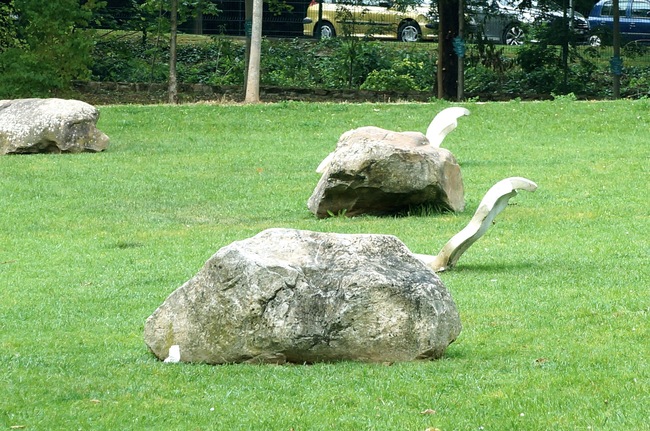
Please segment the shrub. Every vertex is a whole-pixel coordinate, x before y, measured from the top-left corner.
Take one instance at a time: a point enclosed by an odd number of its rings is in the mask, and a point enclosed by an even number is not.
[[[481,64],[476,64],[478,65],[468,67],[465,71],[464,90],[467,94],[494,93],[498,93],[503,88],[503,74],[501,74],[492,69]]]
[[[45,61],[36,53],[15,48],[10,48],[0,55],[0,88],[0,99],[7,98],[34,97],[49,97],[53,91],[64,89],[69,86],[69,81],[58,74],[58,69],[51,62]]]
[[[430,91],[436,87],[436,54],[432,45],[392,43],[335,38],[316,41],[300,39],[263,41],[261,84],[285,87],[320,88],[359,88],[375,90]],[[563,66],[560,47],[535,42],[506,51],[506,47],[480,41],[468,48],[465,64],[465,93],[470,97],[480,95],[502,98],[547,96],[572,92],[580,97],[585,96],[599,98],[611,96],[611,74],[608,67],[596,64],[603,56],[602,48],[570,49],[566,70]],[[93,79],[107,81],[146,82],[164,82],[167,78],[167,46],[157,46],[137,40],[106,38],[96,44],[94,52]],[[220,36],[207,42],[181,44],[178,49],[179,82],[218,85],[242,85],[244,78],[244,45],[236,40]],[[650,68],[626,68],[621,85],[621,94],[630,97],[642,97],[648,94],[646,84],[650,75]],[[11,68],[10,60],[0,60],[0,68]],[[42,80],[35,88],[48,89],[48,83]],[[66,85],[60,81],[57,86]]]
[[[178,81],[189,83],[203,83],[213,85],[238,85],[243,84],[244,76],[244,46],[233,42],[230,38],[216,37],[206,44],[179,45],[177,56]]]
[[[6,4],[0,4],[0,52],[2,52],[9,48],[20,46],[21,42],[18,37],[17,30],[17,18],[13,4],[13,0],[11,0]]]
[[[411,77],[415,84],[414,90],[421,91],[432,91],[436,83],[436,57],[427,51],[417,50],[410,52],[404,52],[399,50],[397,59],[393,61],[391,68],[399,75],[403,75]]]
[[[627,97],[635,97],[637,98],[650,97],[650,68],[645,68],[631,67],[625,69],[625,79],[622,80],[621,90],[621,94]]]
[[[312,78],[315,72],[314,64],[315,60],[313,52],[307,47],[313,45],[299,39],[291,39],[293,40],[275,41],[271,42],[265,39],[262,46],[262,75],[261,79],[263,84],[292,87],[313,87],[314,83]]]
[[[419,89],[412,76],[404,74],[398,75],[395,70],[385,69],[383,70],[373,70],[368,76],[360,88],[364,90],[385,91],[393,90],[394,91],[414,91]]]
[[[321,79],[326,82],[326,87],[349,88],[358,88],[373,70],[389,69],[391,65],[390,60],[384,56],[379,44],[375,42],[367,42],[352,38],[336,38],[319,42],[330,51],[330,55],[322,57],[319,69],[322,69]]]
[[[166,59],[168,53],[166,47],[157,47],[152,44],[129,38],[109,38],[103,39],[96,44],[93,51],[94,61],[91,69],[92,79],[99,81],[118,82],[166,82],[168,75],[168,66],[159,60]]]
[[[87,79],[90,75],[89,68],[92,63],[91,51],[95,33],[86,29],[93,17],[94,10],[98,7],[97,2],[89,1],[82,4],[75,0],[59,0],[55,2],[44,2],[40,0],[14,0],[15,17],[18,21],[15,28],[18,39],[24,40],[24,47],[7,49],[0,53],[0,97],[24,97],[45,95],[55,89],[69,88],[74,79]]]

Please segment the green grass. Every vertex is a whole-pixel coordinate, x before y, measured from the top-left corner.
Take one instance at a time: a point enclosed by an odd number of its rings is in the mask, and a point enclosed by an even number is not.
[[[649,233],[648,201],[650,101],[560,102],[465,104],[472,112],[443,143],[461,162],[468,208],[461,214],[419,214],[398,218],[314,219],[305,205],[319,178],[314,169],[333,148],[340,134],[357,126],[374,125],[395,130],[425,130],[432,116],[447,104],[281,104],[248,106],[102,106],[99,127],[113,139],[108,151],[100,154],[4,156],[0,163],[0,430],[24,425],[24,429],[335,430],[650,430]],[[442,360],[388,365],[351,363],[284,366],[162,364],[149,353],[143,341],[143,321],[219,248],[273,226],[339,232],[396,234],[416,253],[434,253],[470,219],[484,193],[496,180],[521,175],[539,183],[538,192],[518,194],[488,233],[462,256],[455,270],[440,274],[459,307],[464,330]]]

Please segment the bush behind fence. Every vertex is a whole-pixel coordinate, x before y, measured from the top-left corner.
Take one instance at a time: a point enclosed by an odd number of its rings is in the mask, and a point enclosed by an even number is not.
[[[301,38],[267,40],[263,41],[261,85],[313,89],[356,89],[380,91],[415,91],[435,93],[437,49],[433,43],[393,43],[340,38],[318,41]],[[494,99],[550,97],[554,94],[572,94],[585,98],[611,98],[612,74],[610,69],[611,47],[597,47],[577,46],[570,49],[568,58],[564,59],[560,47],[541,44],[529,44],[513,47],[483,43],[468,44],[465,60],[465,95],[469,98]],[[95,46],[92,79],[97,81],[159,83],[166,82],[168,73],[168,54],[166,46],[158,46],[128,38],[116,39],[106,38]],[[226,85],[244,85],[244,45],[241,39],[219,36],[204,42],[182,44],[178,50],[178,81],[189,84]],[[622,51],[624,65],[621,78],[621,96],[635,98],[650,96],[650,52],[645,45],[627,44]]]

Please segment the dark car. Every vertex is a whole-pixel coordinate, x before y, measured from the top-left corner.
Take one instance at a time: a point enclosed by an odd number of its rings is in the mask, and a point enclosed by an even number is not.
[[[650,43],[650,0],[619,0],[620,28],[621,39],[627,42],[634,41],[644,41]],[[599,45],[604,42],[610,42],[613,26],[613,4],[612,0],[600,0],[592,9],[588,18],[592,31],[593,35],[590,39],[590,43],[595,46]]]
[[[486,39],[509,45],[522,45],[529,35],[527,33],[531,26],[539,25],[543,23],[549,23],[560,22],[564,14],[560,6],[550,1],[524,0],[479,0],[470,4],[470,9],[477,27]],[[589,23],[583,15],[576,12],[573,15],[573,30],[579,41],[585,42],[589,35]]]

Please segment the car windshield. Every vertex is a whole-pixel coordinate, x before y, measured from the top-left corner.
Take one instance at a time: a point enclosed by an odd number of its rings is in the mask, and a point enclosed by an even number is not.
[[[500,4],[504,6],[509,8],[520,9],[529,9],[552,10],[563,10],[557,3],[550,1],[524,0],[497,0]]]

